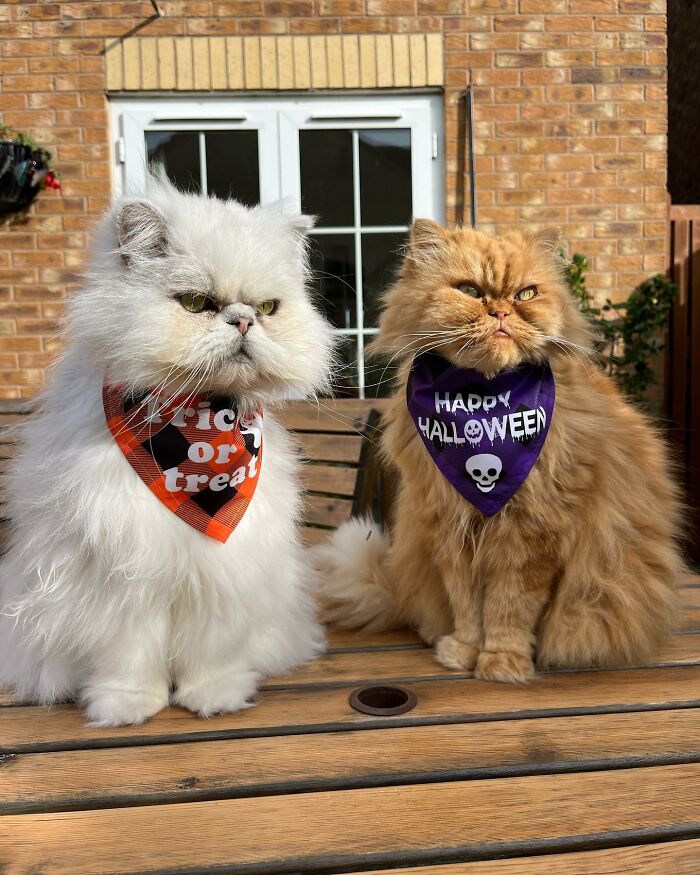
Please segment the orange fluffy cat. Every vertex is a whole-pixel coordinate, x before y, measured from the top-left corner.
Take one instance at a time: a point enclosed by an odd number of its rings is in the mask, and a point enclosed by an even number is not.
[[[672,625],[676,611],[675,583],[683,566],[675,539],[680,506],[663,444],[641,413],[625,401],[590,356],[589,326],[566,288],[554,234],[510,234],[498,240],[468,229],[447,230],[429,220],[416,220],[400,278],[388,292],[374,351],[400,362],[399,376],[381,441],[385,460],[400,469],[400,488],[390,537],[363,520],[354,520],[337,531],[330,542],[315,551],[324,582],[322,595],[327,619],[342,626],[382,629],[409,624],[433,645],[439,663],[489,680],[524,681],[539,667],[577,667],[635,662],[649,657]],[[528,476],[502,508],[488,517],[463,497],[438,469],[407,409],[407,384],[415,355],[430,349],[453,366],[480,371],[485,380],[509,369],[550,365],[557,396],[544,446]]]

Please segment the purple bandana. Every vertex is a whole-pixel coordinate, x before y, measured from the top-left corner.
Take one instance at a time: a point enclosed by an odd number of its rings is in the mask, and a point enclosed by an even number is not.
[[[440,471],[462,496],[487,516],[497,513],[511,498],[527,477],[542,450],[552,417],[555,394],[554,380],[549,364],[530,365],[504,371],[489,379],[477,370],[458,368],[434,353],[425,353],[414,358],[407,388],[407,405],[418,433]]]

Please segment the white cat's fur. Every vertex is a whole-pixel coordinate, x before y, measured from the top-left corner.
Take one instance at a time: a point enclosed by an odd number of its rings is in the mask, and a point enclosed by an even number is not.
[[[135,388],[194,389],[236,396],[244,409],[289,394],[311,394],[325,386],[331,357],[331,329],[310,303],[306,288],[305,234],[311,223],[305,217],[285,218],[279,209],[245,207],[177,192],[163,182],[150,181],[147,199],[119,201],[101,226],[87,286],[75,296],[67,320],[68,344],[30,422],[20,430],[22,447],[8,482],[13,541],[0,569],[0,686],[11,686],[25,699],[47,703],[79,697],[91,722],[98,725],[139,723],[172,702],[204,715],[244,708],[262,676],[284,672],[313,656],[324,645],[309,592],[314,581],[296,532],[300,503],[296,455],[286,432],[265,407],[263,462],[256,491],[243,519],[225,544],[199,533],[158,502],[126,461],[106,426],[101,397],[103,378]],[[278,313],[255,323],[246,336],[250,361],[233,357],[243,340],[235,326],[225,321],[267,299],[280,300]],[[226,306],[219,314],[189,314],[174,296],[189,290],[206,290]]]

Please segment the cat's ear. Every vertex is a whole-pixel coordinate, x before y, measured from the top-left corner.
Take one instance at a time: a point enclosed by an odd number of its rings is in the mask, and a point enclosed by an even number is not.
[[[314,226],[316,222],[316,217],[303,214],[298,214],[287,218],[291,229],[297,234],[301,236],[306,236]]]
[[[115,222],[120,254],[124,264],[129,265],[133,259],[159,258],[165,255],[168,249],[167,221],[163,213],[150,202],[142,200],[126,201],[118,207],[115,214]]]
[[[410,233],[410,245],[413,250],[419,249],[427,245],[434,245],[443,242],[447,237],[447,231],[440,224],[430,219],[418,218],[413,221]]]
[[[561,232],[559,228],[553,227],[548,227],[534,233],[531,236],[532,241],[541,249],[547,252],[554,252],[559,248],[561,241]]]

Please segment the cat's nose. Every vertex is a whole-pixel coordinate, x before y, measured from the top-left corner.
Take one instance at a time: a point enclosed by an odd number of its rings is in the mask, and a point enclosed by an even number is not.
[[[243,337],[252,325],[254,320],[242,316],[238,316],[232,320],[232,324],[236,326]]]
[[[503,321],[509,314],[509,312],[502,309],[494,309],[489,310],[489,314],[500,321]]]

